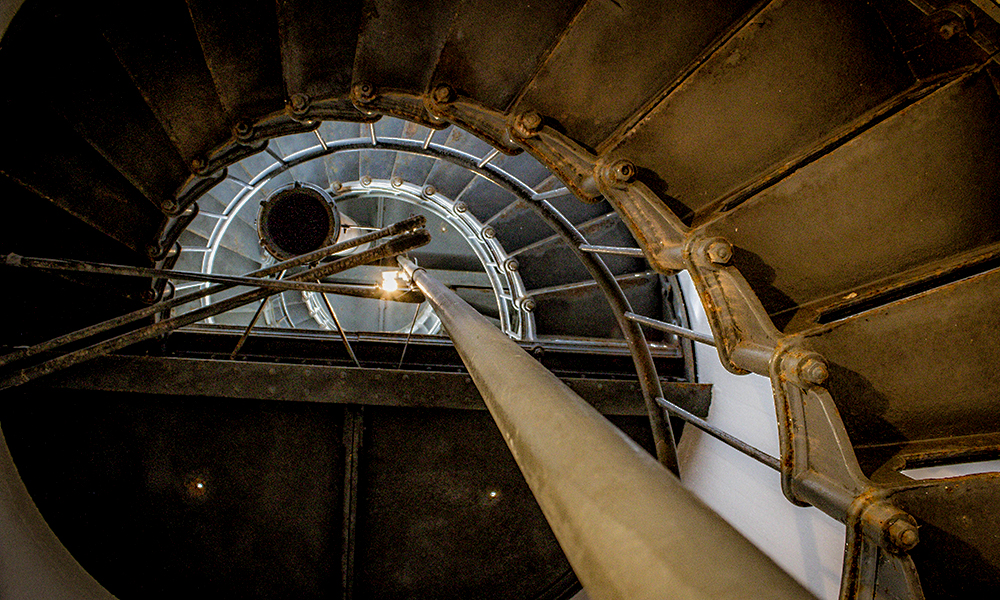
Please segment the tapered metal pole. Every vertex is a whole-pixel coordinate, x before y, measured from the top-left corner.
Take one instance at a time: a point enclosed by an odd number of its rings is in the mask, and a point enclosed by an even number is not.
[[[408,261],[399,262],[431,304],[456,347],[572,567],[593,599],[802,599],[813,597],[732,527],[681,485],[680,481],[523,350],[454,293]]]

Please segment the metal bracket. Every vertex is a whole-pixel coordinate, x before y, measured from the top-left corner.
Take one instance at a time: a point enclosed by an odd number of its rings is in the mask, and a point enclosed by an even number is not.
[[[508,155],[518,155],[523,150],[508,135],[506,117],[501,113],[493,111],[470,99],[459,96],[454,89],[444,83],[435,87],[424,99],[424,105],[428,113],[442,123],[454,123],[484,139],[495,148]]]

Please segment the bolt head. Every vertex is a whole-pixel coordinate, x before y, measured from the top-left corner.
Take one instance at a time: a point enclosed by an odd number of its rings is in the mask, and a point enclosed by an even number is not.
[[[245,120],[240,120],[235,123],[233,128],[235,133],[238,137],[246,137],[251,133],[253,128],[250,122]]]
[[[820,385],[826,381],[829,375],[827,366],[823,361],[815,358],[809,358],[800,366],[800,378],[809,383],[816,385]]]
[[[511,258],[506,260],[504,264],[506,269],[510,272],[517,272],[519,268],[519,262],[515,259]]]
[[[208,161],[204,158],[199,157],[192,159],[191,164],[191,168],[194,173],[201,173],[205,171],[208,166]]]
[[[469,206],[464,202],[456,202],[454,206],[454,211],[457,213],[463,213],[467,211]]]
[[[496,234],[495,230],[492,226],[487,226],[482,230],[482,234],[485,239],[491,239],[495,238]]]
[[[443,104],[449,103],[455,99],[455,92],[451,87],[445,84],[443,84],[436,87],[433,92],[433,98],[436,103]]]
[[[957,35],[964,32],[966,28],[964,23],[961,19],[952,19],[940,25],[938,29],[938,33],[943,40],[948,40]]]
[[[527,312],[532,312],[536,307],[536,302],[534,298],[528,297],[522,299],[521,304],[522,308]]]
[[[178,206],[175,200],[171,199],[166,199],[161,204],[161,209],[167,213],[171,213],[177,210]]]
[[[399,187],[403,184],[403,181],[401,177],[396,176],[391,179],[391,185],[398,188]]]
[[[433,185],[429,185],[425,187],[424,187],[422,191],[423,195],[427,196],[428,197],[432,197],[435,193],[436,195],[436,189]]]
[[[732,259],[733,253],[732,245],[728,242],[723,240],[719,240],[712,243],[707,250],[708,257],[711,262],[717,264],[726,264]]]
[[[342,182],[338,181],[333,181],[330,186],[331,188],[334,192],[338,192],[342,190],[343,186]]]
[[[620,159],[609,166],[609,174],[613,182],[620,184],[625,184],[630,182],[635,178],[636,170],[635,164],[626,159]]]
[[[361,181],[362,185],[367,186],[371,185],[372,181],[372,178],[367,175],[362,177]]]
[[[358,82],[352,88],[352,90],[356,99],[361,102],[367,102],[373,100],[375,97],[375,89],[372,84],[365,82]]]
[[[543,120],[541,114],[536,111],[529,111],[519,115],[517,122],[520,133],[530,136],[539,132],[542,128]]]
[[[911,523],[903,519],[896,519],[889,527],[888,533],[891,541],[898,549],[905,552],[914,548],[919,543],[919,533],[916,527]]]
[[[143,303],[148,304],[152,304],[156,302],[158,297],[158,293],[153,289],[147,289],[142,291],[140,295],[140,299]]]
[[[297,93],[290,96],[290,105],[293,111],[297,113],[305,112],[309,105],[309,98],[306,94]]]

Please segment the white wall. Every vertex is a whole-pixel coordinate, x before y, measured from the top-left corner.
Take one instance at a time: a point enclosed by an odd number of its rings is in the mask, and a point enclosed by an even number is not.
[[[682,482],[779,565],[822,600],[838,598],[844,544],[845,526],[815,509],[796,507],[782,495],[778,473],[701,432],[689,427],[685,431],[679,448]],[[708,422],[775,457],[779,456],[776,418],[769,379],[756,375],[735,376],[721,365],[716,349],[702,344],[695,344],[698,381],[713,384],[713,396]],[[692,328],[700,332],[711,333],[705,314],[687,272],[682,272],[679,277],[687,304]]]

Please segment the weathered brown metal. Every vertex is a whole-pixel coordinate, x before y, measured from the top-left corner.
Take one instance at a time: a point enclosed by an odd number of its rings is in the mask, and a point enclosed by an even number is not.
[[[623,435],[591,407],[451,291],[406,260],[400,263],[431,303],[456,346],[573,568],[592,597],[640,599],[745,597],[768,598],[808,598],[812,596],[727,523],[688,492],[675,477]]]

